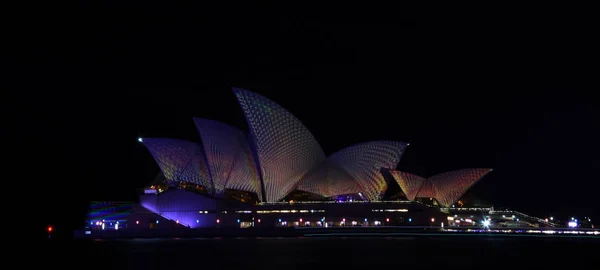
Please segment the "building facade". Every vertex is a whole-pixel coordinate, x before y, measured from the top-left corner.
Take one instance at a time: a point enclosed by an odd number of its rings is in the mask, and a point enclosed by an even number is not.
[[[349,146],[327,156],[315,138],[297,118],[272,100],[247,90],[233,89],[248,123],[249,131],[245,132],[227,124],[208,119],[193,118],[200,137],[199,143],[171,138],[139,138],[159,166],[161,179],[144,190],[139,203],[129,205],[126,217],[118,217],[113,214],[90,216],[87,221],[91,228],[146,228],[173,227],[192,228],[237,227],[368,226],[416,225],[421,226],[440,225],[448,221],[447,215],[435,207],[418,202],[418,198],[429,198],[444,207],[451,206],[474,184],[491,170],[487,169],[465,169],[440,174],[426,178],[395,170],[408,144],[400,141],[371,141]],[[385,201],[385,194],[391,181],[399,184],[403,194],[403,200]],[[296,192],[305,194],[307,199],[295,200],[289,197]],[[389,172],[393,179],[386,178],[383,172]]]

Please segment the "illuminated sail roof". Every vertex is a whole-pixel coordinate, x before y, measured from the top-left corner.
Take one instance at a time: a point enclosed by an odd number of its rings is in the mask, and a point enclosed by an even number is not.
[[[388,169],[396,167],[404,151],[407,144],[401,142],[389,141],[374,141],[353,145],[345,148],[333,154],[324,162],[305,175],[298,184],[298,189],[311,192],[327,197],[338,195],[357,193],[362,193],[369,200],[379,200],[387,188],[387,183],[381,172],[382,168]]]
[[[166,179],[171,182],[186,182],[201,185],[205,187],[209,193],[213,193],[213,188],[201,145],[198,143],[177,139],[165,138],[141,138],[140,140],[149,151],[158,165]]]
[[[323,151],[314,137],[301,122],[290,113],[279,105],[267,98],[246,90],[234,88],[234,92],[241,106],[250,129],[251,146],[257,162],[265,189],[267,202],[279,201],[291,191],[304,174],[322,162],[325,158]]]
[[[416,175],[408,173],[395,170],[391,170],[389,171],[409,200],[414,200],[418,193],[423,183],[426,179]]]
[[[442,206],[447,207],[455,203],[468,189],[493,169],[485,168],[476,168],[474,169],[462,169],[438,174],[428,178],[423,178],[418,176],[403,172],[391,170],[391,174],[404,192],[409,200],[413,200],[418,197],[429,198],[435,198]]]
[[[388,186],[384,177],[381,173],[381,169],[395,169],[401,158],[407,145],[406,143],[394,141],[374,141],[357,144],[347,147],[333,154],[328,159],[339,168],[343,168],[347,173],[355,179],[365,197],[369,200],[374,201],[378,200],[382,197]]]
[[[203,144],[211,177],[215,187],[215,193],[221,195],[226,188],[247,191],[257,193],[261,198],[260,180],[259,180],[255,165],[246,136],[243,132],[236,128],[224,123],[218,121],[200,118],[194,118],[195,123]]]
[[[345,169],[337,167],[328,160],[327,160],[306,174],[298,183],[297,189],[317,194],[325,197],[329,197],[337,195],[350,194],[355,194],[362,191],[360,187],[356,181]]]
[[[154,158],[168,182],[186,182],[204,186],[211,195],[221,196],[227,188],[257,193],[262,202],[273,202],[281,200],[295,188],[328,197],[347,194],[360,193],[368,200],[376,201],[381,199],[389,185],[380,170],[388,170],[410,200],[420,197],[436,198],[440,204],[449,205],[453,203],[469,188],[491,169],[468,169],[449,172],[426,178],[394,170],[401,158],[408,144],[396,141],[376,141],[361,143],[344,148],[326,158],[322,149],[314,137],[300,121],[284,108],[267,98],[247,90],[233,88],[234,93],[242,109],[249,127],[248,136],[236,128],[218,121],[199,118],[194,118],[202,143],[196,143],[178,139],[158,138],[139,138]]]
[[[468,189],[493,169],[481,168],[476,168],[474,169],[464,169],[441,173],[433,176],[429,178],[432,183],[434,183],[436,190],[436,200],[444,206],[449,206],[455,203]]]
[[[425,198],[436,198],[437,194],[436,189],[434,183],[429,180],[431,179],[424,179],[424,180],[419,188],[418,192],[416,196],[416,197]]]

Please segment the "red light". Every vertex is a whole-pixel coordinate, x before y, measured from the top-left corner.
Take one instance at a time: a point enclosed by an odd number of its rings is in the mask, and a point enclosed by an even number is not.
[[[389,218],[386,218],[386,222],[389,222]]]
[[[262,222],[260,221],[262,220],[258,219],[258,223]]]
[[[53,230],[53,227],[52,226],[48,226],[47,230],[50,234]]]
[[[220,223],[220,220],[218,219],[215,221],[218,223]]]

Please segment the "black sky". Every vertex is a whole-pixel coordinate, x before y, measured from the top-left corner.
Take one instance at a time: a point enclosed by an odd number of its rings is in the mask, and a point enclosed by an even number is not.
[[[598,100],[593,98],[596,91],[593,40],[584,22],[539,18],[427,20],[396,16],[326,14],[318,17],[247,7],[215,11],[196,6],[174,8],[84,7],[65,16],[45,16],[15,22],[14,34],[19,48],[9,55],[10,71],[5,75],[15,83],[9,85],[8,122],[14,168],[8,176],[35,185],[33,192],[46,209],[38,218],[46,223],[78,225],[89,200],[135,200],[137,188],[147,185],[159,170],[145,149],[135,141],[137,137],[170,137],[199,140],[191,117],[211,118],[247,128],[231,87],[245,88],[267,96],[292,112],[311,130],[328,154],[348,145],[369,140],[399,140],[412,143],[399,165],[401,170],[425,176],[453,169],[488,166],[496,169],[472,189],[476,195],[498,206],[504,206],[539,215],[590,215],[598,211],[595,198],[598,188],[600,137]]]

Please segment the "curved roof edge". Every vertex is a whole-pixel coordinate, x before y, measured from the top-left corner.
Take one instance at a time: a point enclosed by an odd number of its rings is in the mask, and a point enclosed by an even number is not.
[[[486,175],[494,169],[488,168],[470,168],[468,169],[462,169],[450,171],[434,175],[428,179],[434,184],[436,192],[436,198],[440,204],[441,204],[445,207],[449,207],[464,195],[469,189]]]
[[[413,174],[396,170],[388,170],[394,179],[406,196],[411,201],[415,199],[424,181],[427,181],[426,178]]]
[[[240,130],[228,124],[218,121],[209,119],[194,117],[193,119],[205,150],[205,155],[213,182],[215,186],[216,194],[222,195],[226,188],[237,189],[256,193],[261,197],[260,181],[254,169],[256,166],[252,157],[251,151],[245,134]]]
[[[214,188],[206,162],[206,159],[201,144],[180,139],[166,138],[140,138],[140,142],[146,147],[154,159],[162,173],[169,182],[186,182],[201,185],[208,189],[209,193],[213,194]]]

